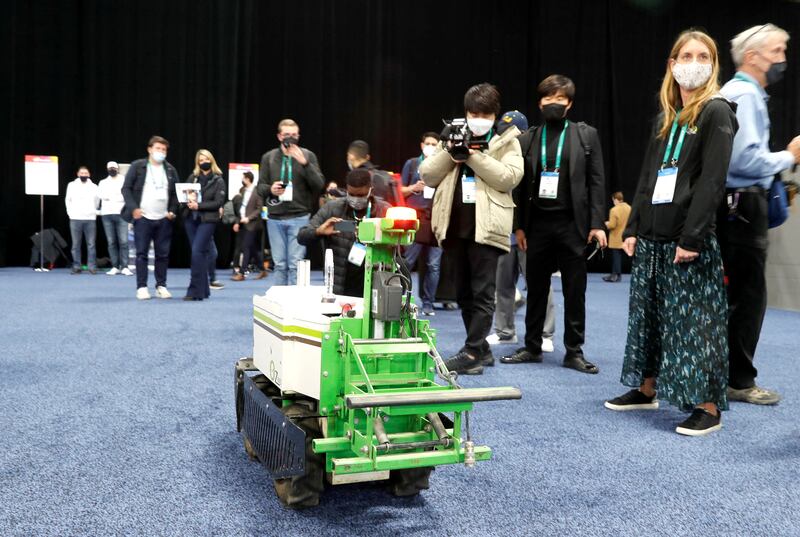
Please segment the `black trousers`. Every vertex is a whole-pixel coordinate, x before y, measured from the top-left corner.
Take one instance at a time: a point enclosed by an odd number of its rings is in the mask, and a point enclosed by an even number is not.
[[[554,213],[541,218],[533,218],[526,234],[527,244],[527,276],[528,294],[527,298],[525,347],[536,355],[541,352],[542,337],[552,273],[560,269],[565,310],[564,315],[564,341],[567,357],[582,355],[582,347],[585,335],[585,296],[587,281],[587,272],[585,255],[586,237],[581,236],[571,216],[564,214]]]
[[[457,303],[461,309],[462,319],[467,334],[463,350],[478,358],[490,353],[490,348],[485,338],[489,335],[492,325],[495,306],[495,291],[496,271],[498,260],[503,251],[495,247],[479,244],[470,239],[453,238],[443,241],[444,255],[450,257],[450,262],[459,269],[454,272]]]
[[[735,389],[743,389],[753,387],[758,373],[753,362],[767,305],[765,270],[768,242],[767,195],[759,192],[740,192],[737,213],[748,222],[738,218],[728,219],[727,206],[721,209],[718,221],[718,235],[727,283],[727,290],[729,310],[728,327],[729,351],[729,386]]]
[[[251,258],[255,260],[258,272],[263,271],[263,255],[261,247],[261,229],[249,230],[242,226],[239,232],[241,236],[241,247],[242,259],[241,263],[244,267],[239,267],[239,262],[238,255],[235,261],[235,267],[246,270],[250,263]]]

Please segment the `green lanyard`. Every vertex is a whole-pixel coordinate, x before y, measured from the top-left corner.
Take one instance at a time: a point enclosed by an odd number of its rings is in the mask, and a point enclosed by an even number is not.
[[[291,183],[293,174],[292,173],[292,157],[283,156],[281,166],[281,182],[286,183]],[[288,170],[288,182],[287,179],[287,168]]]
[[[369,201],[367,207],[365,218],[369,220],[371,213],[371,201]],[[357,222],[360,221],[355,210],[353,212],[354,218]]]
[[[563,129],[559,138],[555,164],[555,170],[557,173],[560,169],[561,161],[566,132],[568,127],[568,121],[565,120]],[[546,160],[546,139],[547,125],[545,124],[542,129],[541,142],[541,158],[542,172],[547,171]]]
[[[668,143],[666,148],[661,167],[662,170],[666,165],[671,151],[675,133],[677,129],[680,110],[678,110],[672,126],[670,132]],[[677,164],[684,140],[688,125],[688,123],[682,127],[674,152],[670,161],[671,167],[673,167]]]

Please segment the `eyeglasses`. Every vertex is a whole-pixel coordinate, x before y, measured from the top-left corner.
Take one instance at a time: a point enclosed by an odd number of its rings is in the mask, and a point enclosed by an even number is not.
[[[742,42],[740,46],[742,47],[750,40],[756,35],[771,25],[770,23],[766,23],[753,32]]]

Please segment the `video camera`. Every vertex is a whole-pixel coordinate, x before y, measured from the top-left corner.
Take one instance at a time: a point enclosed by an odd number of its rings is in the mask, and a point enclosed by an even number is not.
[[[473,134],[468,127],[467,122],[465,118],[456,118],[449,120],[442,120],[445,126],[441,134],[441,140],[446,143],[450,141],[451,145],[448,151],[455,160],[465,161],[469,156],[469,150],[482,151],[488,149],[489,144],[485,137],[473,138]]]

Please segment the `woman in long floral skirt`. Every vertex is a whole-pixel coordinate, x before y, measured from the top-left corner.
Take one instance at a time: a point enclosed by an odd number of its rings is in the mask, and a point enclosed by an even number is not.
[[[657,409],[660,398],[692,414],[675,429],[681,435],[700,436],[721,428],[721,410],[727,410],[728,348],[726,326],[727,308],[720,251],[715,235],[715,216],[723,197],[728,166],[737,125],[733,106],[719,95],[719,67],[716,43],[703,32],[688,30],[679,36],[671,50],[660,92],[661,109],[645,157],[624,241],[624,252],[634,256],[631,281],[628,332],[621,382],[635,389],[604,403],[611,410]]]

